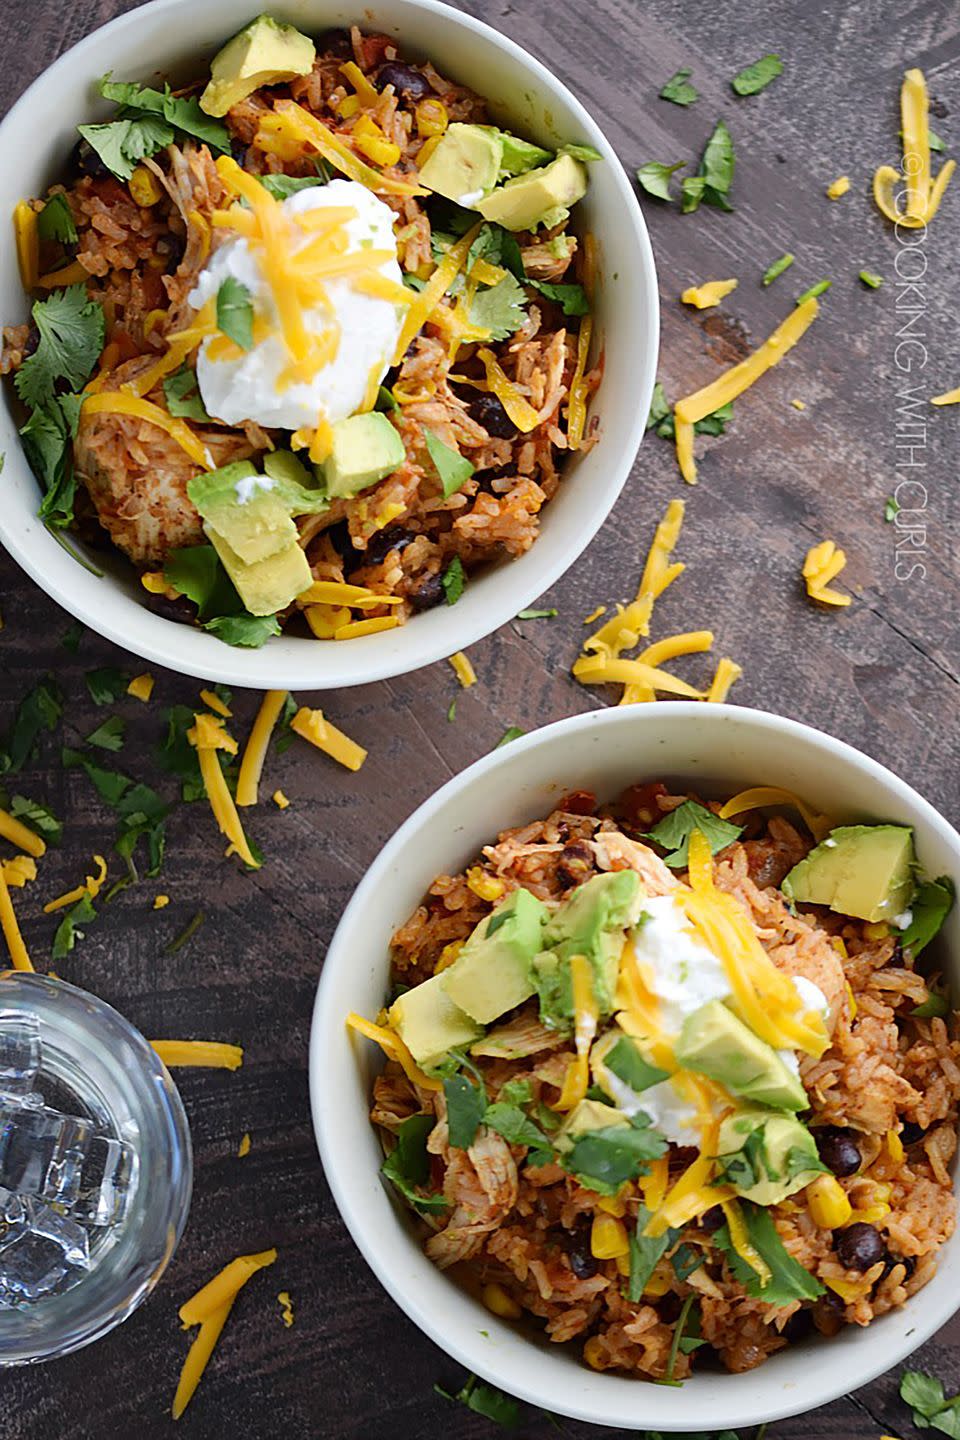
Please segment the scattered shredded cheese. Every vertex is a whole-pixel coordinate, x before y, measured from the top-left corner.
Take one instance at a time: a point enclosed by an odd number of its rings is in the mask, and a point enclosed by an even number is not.
[[[154,677],[147,672],[133,678],[129,683],[127,689],[128,694],[144,703],[150,700],[155,685]]]
[[[471,661],[464,652],[460,651],[449,657],[449,663],[453,669],[461,686],[466,689],[476,683],[477,677]]]
[[[275,804],[279,809],[284,810],[289,807],[290,803],[289,799],[282,790],[278,789],[273,794],[272,798]]]
[[[251,1137],[249,1132],[245,1132],[241,1139],[237,1153],[238,1158],[244,1158],[250,1153],[251,1147]]]
[[[232,712],[226,703],[212,689],[204,688],[200,692],[200,698],[207,707],[221,717],[228,719],[232,717]]]
[[[795,397],[790,403],[797,411],[803,411],[806,409],[806,405],[804,401]]]
[[[719,661],[712,681],[706,696],[707,703],[725,703],[732,685],[743,673],[741,666],[728,657],[722,657]]]
[[[7,947],[13,968],[17,970],[30,971],[34,969],[20,931],[8,887],[8,883],[2,866],[0,869],[0,925]]]
[[[15,205],[13,218],[18,265],[20,273],[21,283],[25,291],[30,292],[36,288],[39,274],[39,242],[37,213],[28,202],[21,200]]]
[[[803,561],[802,574],[808,594],[813,600],[833,606],[843,607],[851,605],[852,597],[830,588],[830,584],[846,565],[846,554],[831,540],[827,540],[818,545],[811,547]]]
[[[216,753],[217,743],[207,743],[207,736],[211,728],[216,729],[214,718],[210,716],[196,715],[195,725],[188,735],[197,750],[199,764],[204,787],[220,832],[228,838],[232,847],[251,868],[259,868],[261,863],[254,855],[250,848]],[[218,727],[223,734],[221,721]]]
[[[555,1106],[558,1111],[571,1111],[585,1096],[590,1082],[589,1054],[599,1021],[599,1008],[595,997],[590,964],[584,955],[574,955],[570,961],[574,1015],[574,1032],[576,1056],[567,1068],[560,1094]]]
[[[155,896],[153,903],[153,910],[159,910],[165,908],[170,902],[170,897],[165,894],[159,894]]]
[[[46,851],[46,844],[39,835],[5,810],[0,809],[0,836],[9,841],[19,849],[36,859],[42,858]]]
[[[288,692],[284,690],[272,690],[265,693],[246,744],[241,762],[237,783],[236,796],[236,805],[243,807],[255,805],[258,799],[258,788],[266,755],[274,728],[286,701]]]
[[[177,1386],[171,1412],[173,1420],[178,1420],[184,1412],[197,1388],[231,1310],[235,1297],[233,1296],[200,1325],[200,1329],[187,1354]]]
[[[179,1316],[185,1328],[199,1324],[200,1329],[190,1348],[182,1369],[172,1408],[173,1419],[178,1419],[183,1414],[199,1383],[238,1293],[254,1274],[275,1262],[278,1251],[273,1249],[259,1254],[239,1257],[228,1265],[211,1281],[180,1307]]]
[[[257,148],[284,158],[302,158],[303,144],[308,145],[348,178],[359,182],[371,190],[408,197],[425,194],[424,190],[417,184],[378,172],[361,161],[340,136],[330,130],[308,111],[293,101],[278,100],[272,110],[262,116],[259,129],[254,142]]]
[[[366,587],[335,581],[315,581],[296,598],[301,605],[325,604],[365,609],[381,606],[397,606],[403,603],[402,597],[381,594]]]
[[[731,1242],[737,1254],[759,1276],[761,1287],[767,1286],[772,1277],[772,1273],[768,1265],[750,1241],[747,1228],[740,1205],[735,1198],[722,1202],[722,1208],[727,1224]]]
[[[523,433],[528,433],[540,423],[540,415],[505,373],[492,351],[482,346],[476,353],[485,369],[487,388],[499,400],[513,425]],[[568,418],[568,440],[571,422]],[[570,448],[577,448],[571,444]]]
[[[938,406],[942,406],[960,403],[960,387],[932,398],[930,403]]]
[[[693,456],[693,426],[708,415],[736,399],[782,359],[804,334],[819,312],[819,306],[815,297],[795,307],[760,347],[743,361],[732,367],[706,386],[677,402],[675,409],[675,425],[678,462],[684,479],[692,484],[696,478],[696,468]]]
[[[893,167],[886,165],[879,166],[873,177],[873,193],[875,202],[883,215],[892,223],[907,228],[922,228],[935,216],[957,164],[951,159],[945,162],[934,180],[930,170],[929,104],[925,79],[920,69],[912,68],[905,73],[900,96],[903,161],[903,176]],[[903,210],[898,207],[896,188],[905,184],[905,202]]]
[[[15,888],[24,888],[26,883],[34,881],[37,876],[36,860],[31,856],[19,854],[1,863],[0,868],[8,886]]]
[[[586,422],[586,412],[589,393],[585,378],[592,336],[593,321],[591,315],[584,315],[581,320],[578,335],[577,354],[574,372],[570,384],[567,407],[567,447],[573,451],[581,448]]]
[[[167,1066],[238,1069],[243,1063],[243,1048],[230,1043],[192,1040],[156,1040],[150,1042],[153,1048]]]
[[[593,623],[607,612],[607,606],[601,603],[583,619],[583,624],[588,625]]]
[[[164,430],[198,466],[209,471],[217,467],[209,450],[183,420],[173,417],[158,405],[132,394],[119,391],[92,393],[87,391],[83,403],[83,409],[86,414],[118,414],[131,416]]]
[[[735,278],[730,280],[704,282],[696,286],[687,288],[680,296],[681,302],[699,309],[711,308],[716,306],[737,287],[738,282]]]
[[[377,633],[398,627],[402,623],[397,615],[390,615],[349,622],[338,627],[335,631],[333,637],[335,641],[342,641]]]
[[[107,865],[103,857],[99,855],[94,855],[93,859],[100,873],[96,876],[87,875],[83,884],[48,902],[43,907],[44,913],[52,913],[59,910],[80,900],[86,895],[93,899],[97,898],[107,874]]]
[[[835,824],[827,815],[821,814],[790,790],[775,786],[757,786],[740,791],[728,800],[719,811],[719,819],[727,820],[756,809],[771,806],[790,806],[798,811],[814,838],[819,842],[830,832]]]
[[[352,740],[325,718],[321,710],[301,707],[291,722],[291,729],[306,740],[352,771],[359,771],[369,752]]]
[[[281,1307],[281,1318],[283,1323],[286,1328],[292,1327],[294,1323],[294,1314],[291,1299],[288,1291],[280,1291],[277,1297],[278,1302]]]
[[[426,1090],[437,1091],[442,1090],[442,1083],[428,1076],[416,1063],[401,1037],[393,1030],[377,1025],[352,1011],[346,1018],[346,1024],[380,1046],[386,1055],[398,1063],[412,1083]]]
[[[850,180],[848,176],[842,175],[835,180],[826,188],[826,194],[829,199],[835,201],[845,195],[850,190]]]

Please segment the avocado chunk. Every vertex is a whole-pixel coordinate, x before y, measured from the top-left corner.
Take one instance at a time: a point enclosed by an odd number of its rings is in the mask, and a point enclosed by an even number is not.
[[[253,564],[268,558],[296,543],[297,530],[286,506],[273,492],[274,481],[258,474],[250,462],[242,461],[193,478],[188,485],[188,494],[203,519],[229,546],[232,552],[245,564]]]
[[[405,460],[405,447],[400,435],[384,413],[374,411],[350,416],[332,425],[333,439],[331,451],[322,469],[327,494],[332,497],[351,497],[395,471]]]
[[[586,167],[569,155],[560,155],[549,164],[511,179],[475,204],[475,208],[489,221],[497,223],[512,231],[531,229],[540,223],[553,225],[564,219],[569,208],[586,194],[588,181]]]
[[[813,1134],[795,1117],[758,1109],[742,1109],[727,1117],[721,1124],[718,1139],[718,1164],[723,1181],[733,1187],[738,1195],[759,1205],[771,1207],[807,1185],[827,1169],[819,1158]]]
[[[396,1030],[418,1064],[427,1068],[436,1065],[450,1049],[468,1045],[480,1037],[483,1030],[450,999],[442,982],[447,972],[442,972],[399,996],[389,1010],[390,1025]]]
[[[219,117],[262,86],[277,84],[311,72],[316,55],[313,41],[290,25],[281,24],[264,13],[250,22],[219,51],[211,63],[211,78],[199,99],[200,108],[209,115]]]
[[[916,863],[912,828],[891,824],[843,826],[834,830],[787,874],[782,884],[783,893],[796,902],[825,905],[835,912],[873,922],[884,920],[891,921],[907,910],[915,891],[914,875]]]
[[[601,1016],[612,1013],[625,932],[637,921],[642,907],[643,893],[638,875],[631,869],[597,875],[576,889],[550,917],[543,934],[543,950],[548,953],[537,956],[534,969],[545,985],[541,992],[541,1016],[548,1025],[565,1022],[573,1018],[572,988],[568,963],[575,954],[585,956],[591,964],[594,994]]]
[[[555,1146],[562,1151],[565,1147],[564,1142],[569,1142],[586,1133],[616,1127],[630,1127],[629,1118],[619,1110],[600,1101],[583,1099],[569,1113],[554,1137]]]
[[[499,132],[502,148],[499,178],[519,175],[535,168],[543,167],[553,159],[553,152],[502,130]]]
[[[513,892],[477,926],[464,945],[453,965],[441,973],[443,987],[451,1001],[476,1021],[486,1024],[520,1004],[535,991],[531,973],[531,961],[541,947],[543,926],[549,913],[544,903],[527,890],[520,888]]]
[[[711,1000],[685,1019],[675,1051],[679,1066],[712,1078],[734,1095],[778,1109],[795,1111],[807,1108],[809,1102],[801,1081],[788,1068],[778,1053],[757,1035],[720,1000]]]
[[[312,583],[312,575],[305,553],[297,541],[295,525],[293,541],[276,552],[251,563],[245,562],[224,537],[209,522],[205,522],[204,529],[240,596],[247,611],[254,615],[271,615],[285,608]]]
[[[501,132],[492,127],[456,122],[447,127],[439,143],[419,171],[419,179],[425,187],[467,208],[474,208],[479,200],[495,186],[500,175],[503,147]]]

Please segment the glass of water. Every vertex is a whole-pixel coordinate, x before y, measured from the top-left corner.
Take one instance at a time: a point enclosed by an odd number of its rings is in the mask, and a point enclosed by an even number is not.
[[[0,974],[0,1366],[30,1363],[66,1354],[102,1336],[128,1316],[156,1285],[174,1252],[186,1220],[192,1188],[192,1156],[188,1124],[178,1092],[162,1062],[145,1039],[109,1005],[61,980],[12,971]]]

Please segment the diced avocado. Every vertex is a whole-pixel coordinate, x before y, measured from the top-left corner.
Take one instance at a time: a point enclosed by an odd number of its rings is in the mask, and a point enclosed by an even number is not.
[[[305,553],[297,541],[295,526],[293,542],[281,550],[253,563],[245,562],[225,538],[207,521],[203,529],[216,550],[246,609],[253,615],[270,615],[285,608],[312,583],[312,575]]]
[[[718,1163],[721,1176],[740,1196],[762,1206],[773,1206],[810,1183],[826,1169],[819,1158],[813,1134],[795,1116],[778,1114],[759,1109],[744,1109],[733,1113],[721,1123],[718,1138]]]
[[[331,451],[325,463],[323,472],[327,494],[332,497],[351,497],[393,472],[404,462],[405,448],[399,433],[384,413],[373,411],[355,415],[336,422],[332,427],[333,439]]]
[[[543,148],[503,130],[499,132],[502,145],[502,152],[499,177],[515,176],[546,165],[552,160],[554,152]]]
[[[219,117],[261,87],[279,83],[311,72],[316,54],[313,41],[290,25],[281,24],[265,13],[251,21],[220,50],[211,63],[211,78],[200,98],[200,108],[209,115]]]
[[[542,929],[548,914],[547,906],[529,891],[521,888],[514,891],[477,926],[464,945],[453,965],[441,973],[444,989],[452,1001],[476,1021],[486,1024],[523,1002],[535,991],[531,975],[531,962],[542,945]]]
[[[600,1101],[583,1099],[569,1113],[554,1137],[555,1144],[562,1150],[564,1138],[571,1140],[588,1132],[620,1126],[630,1127],[629,1118],[619,1110]]]
[[[588,178],[585,166],[568,155],[560,155],[549,164],[516,177],[477,202],[475,208],[489,221],[499,223],[511,231],[530,229],[540,223],[556,224],[565,217],[564,212],[586,193]]]
[[[845,826],[835,829],[788,873],[782,884],[782,891],[795,902],[825,905],[835,912],[873,922],[893,919],[907,910],[915,890],[914,874],[916,863],[912,828],[890,824]]]
[[[265,474],[275,481],[302,486],[308,489],[316,488],[317,482],[316,475],[292,451],[279,449],[265,453],[263,460],[263,466]]]
[[[482,1035],[482,1028],[454,1004],[442,983],[446,972],[442,972],[406,992],[394,1002],[389,1011],[390,1024],[398,1033],[418,1064],[427,1067],[437,1064],[449,1050],[470,1044]]]
[[[478,201],[496,185],[500,173],[503,150],[502,133],[492,127],[456,122],[447,127],[440,141],[419,172],[419,179],[425,187],[467,208],[476,208]]]
[[[680,1066],[713,1079],[734,1095],[778,1109],[797,1111],[806,1108],[809,1102],[802,1083],[787,1067],[775,1050],[758,1036],[720,1000],[711,1000],[687,1017],[675,1048],[676,1058]]]
[[[286,504],[273,493],[274,480],[257,474],[251,462],[238,462],[193,478],[188,485],[188,494],[203,519],[230,548],[240,561],[249,565],[265,560],[296,543],[297,531]]]
[[[552,952],[566,969],[573,955],[583,955],[589,960],[593,971],[594,995],[601,1014],[612,1013],[625,931],[637,922],[642,907],[643,893],[638,875],[632,869],[596,875],[575,890],[550,917],[543,934],[543,949]],[[565,1017],[572,1016],[572,1007]]]

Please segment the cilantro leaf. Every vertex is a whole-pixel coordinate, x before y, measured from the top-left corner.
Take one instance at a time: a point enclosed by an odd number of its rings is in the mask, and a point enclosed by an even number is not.
[[[876,289],[883,285],[883,277],[875,272],[863,268],[858,274],[858,277],[867,288]]]
[[[921,1372],[906,1371],[900,1379],[900,1397],[926,1420],[943,1408],[946,1403],[944,1388],[940,1381]]]
[[[484,1123],[499,1134],[509,1143],[529,1147],[528,1162],[532,1164],[542,1163],[543,1159],[551,1157],[553,1152],[548,1138],[535,1122],[528,1117],[518,1105],[499,1101],[488,1106],[484,1115]]]
[[[9,731],[0,749],[0,773],[17,774],[35,752],[37,743],[42,731],[53,731],[61,718],[64,706],[63,696],[55,680],[49,675],[41,680],[24,696],[17,709]]]
[[[720,119],[708,140],[701,162],[699,173],[704,177],[705,185],[703,196],[704,203],[719,205],[723,208],[731,208],[725,200],[734,179],[735,160],[732,137],[725,123]]]
[[[499,1101],[506,1104],[523,1105],[530,1103],[532,1099],[532,1086],[530,1080],[521,1078],[508,1081],[502,1086],[498,1097]],[[487,936],[491,931],[488,925]]]
[[[474,1084],[463,1075],[455,1075],[442,1081],[446,1103],[450,1145],[464,1150],[472,1144],[483,1118],[487,1103],[486,1095],[482,1087]]]
[[[525,282],[525,274],[520,247],[514,235],[503,227],[487,221],[482,227],[470,248],[464,267],[465,273],[469,274],[471,268],[477,259],[484,259],[490,264],[506,269],[519,282]]]
[[[683,161],[672,164],[661,162],[647,162],[638,169],[636,174],[641,187],[654,198],[670,201],[669,181],[674,172],[684,167],[687,162]]]
[[[204,629],[214,634],[225,643],[242,648],[260,648],[268,639],[281,633],[281,628],[277,615],[256,616],[246,613],[216,616],[204,623]]]
[[[82,623],[75,620],[68,628],[61,638],[61,645],[72,654],[77,654],[85,629]]]
[[[893,496],[889,496],[885,502],[884,509],[884,519],[886,523],[892,523],[899,512],[901,508],[899,501]]]
[[[457,451],[447,445],[425,426],[423,432],[427,449],[441,483],[444,497],[448,498],[457,491],[474,472],[474,468],[470,462]]]
[[[705,177],[701,174],[683,178],[681,189],[681,210],[683,214],[691,213],[698,209],[705,192],[706,184]]]
[[[721,851],[738,838],[743,829],[723,820],[695,801],[687,800],[663,818],[644,838],[654,840],[657,845],[669,852],[664,858],[667,865],[676,869],[685,868],[688,862],[689,839],[694,830],[700,830],[708,841],[713,855]]]
[[[78,125],[78,132],[96,152],[104,164],[115,177],[125,182],[130,179],[136,166],[143,158],[151,156],[172,143],[175,138],[175,130],[158,115],[142,114],[137,116],[98,124]]]
[[[659,97],[685,107],[694,103],[700,96],[693,85],[689,83],[689,78],[692,72],[690,68],[681,68],[664,84],[659,93]]]
[[[683,1281],[701,1267],[705,1260],[704,1253],[695,1246],[684,1243],[677,1248],[676,1252],[669,1257],[671,1266],[678,1280]]]
[[[462,597],[466,584],[466,574],[460,557],[456,555],[442,575],[441,580],[445,594],[445,600],[448,605],[454,604]]]
[[[179,591],[196,605],[199,620],[203,621],[215,616],[242,609],[242,603],[213,546],[205,544],[173,550],[167,558],[164,570],[164,577],[168,584]]]
[[[20,432],[31,468],[45,489],[38,512],[39,517],[50,527],[63,528],[73,523],[76,485],[73,463],[72,441],[75,436],[80,397],[64,395],[52,398],[44,405],[33,410]]]
[[[210,418],[200,394],[196,372],[185,362],[177,371],[163,378],[163,388],[168,410],[172,416],[190,419],[201,422],[208,422]]]
[[[250,290],[233,276],[228,276],[219,287],[216,300],[216,321],[218,328],[244,350],[250,350],[253,345],[253,306]]]
[[[37,220],[37,229],[40,240],[68,245],[76,243],[79,238],[72,211],[65,195],[59,191],[48,199]]]
[[[765,88],[783,72],[783,65],[778,54],[770,53],[740,71],[730,82],[736,94],[742,97],[758,93]]]
[[[828,279],[824,279],[812,285],[800,295],[797,297],[796,304],[798,306],[803,304],[810,299],[815,298],[824,293],[832,286],[832,280]]]
[[[384,412],[400,412],[401,408],[392,391],[386,386],[381,384],[378,389],[377,397],[374,408],[379,411]]]
[[[662,421],[668,418],[672,419],[672,410],[666,399],[664,390],[661,382],[657,380],[653,388],[650,407],[646,424],[646,430],[658,427]]]
[[[494,748],[500,748],[523,736],[526,732],[521,727],[515,726],[509,726]]]
[[[663,1136],[652,1127],[648,1116],[641,1112],[631,1118],[629,1126],[614,1125],[586,1132],[576,1137],[572,1147],[563,1158],[563,1165],[586,1187],[607,1195],[613,1194],[626,1181],[645,1171],[645,1162],[666,1154],[667,1143]]]
[[[928,999],[908,1012],[915,1018],[942,1018],[948,1013],[950,1008],[948,999],[945,995],[935,992],[928,992]]]
[[[157,760],[163,770],[178,777],[181,783],[181,798],[184,803],[191,803],[203,798],[205,791],[199,768],[197,751],[187,738],[187,732],[194,723],[194,713],[191,707],[183,705],[175,705],[165,709],[161,715],[167,727],[165,736],[156,748]]]
[[[735,1277],[749,1295],[772,1305],[787,1305],[795,1300],[814,1299],[824,1293],[823,1286],[786,1251],[778,1234],[772,1217],[769,1211],[748,1201],[741,1201],[742,1212],[750,1241],[770,1270],[772,1275],[764,1286],[758,1274],[742,1259],[734,1248],[726,1224],[715,1232],[714,1241],[726,1254],[728,1263]]]
[[[667,1072],[647,1062],[643,1056],[638,1045],[627,1036],[622,1036],[603,1056],[603,1066],[635,1092],[639,1093],[669,1077]]]
[[[955,886],[949,876],[942,876],[934,881],[924,881],[920,883],[910,907],[911,920],[900,936],[901,945],[912,954],[915,958],[938,933],[952,907],[955,897]]]
[[[126,723],[122,717],[116,716],[111,716],[95,729],[87,738],[85,743],[112,752],[118,752],[122,747],[124,742]]]
[[[423,1212],[433,1213],[450,1207],[444,1197],[438,1194],[427,1196],[420,1195],[418,1188],[427,1184],[430,1178],[430,1160],[425,1141],[436,1123],[432,1115],[418,1115],[407,1118],[399,1128],[396,1147],[381,1165],[381,1172],[414,1207]]]
[[[82,768],[100,797],[116,814],[119,820],[119,831],[114,848],[127,864],[133,880],[139,879],[133,857],[139,840],[146,837],[148,856],[147,876],[152,877],[158,873],[162,862],[165,838],[165,820],[170,808],[153,789],[120,772],[106,769],[90,756],[67,747],[62,753],[64,768]]]
[[[73,950],[77,940],[84,938],[84,932],[78,928],[79,923],[88,924],[98,917],[90,894],[86,892],[81,899],[66,910],[55,932],[51,953],[52,959],[59,960],[63,958]]]
[[[261,183],[276,200],[281,201],[304,189],[316,187],[325,183],[320,176],[295,177],[284,174],[262,174],[257,177]]]
[[[635,1230],[630,1235],[628,1298],[633,1302],[640,1302],[643,1292],[658,1262],[677,1241],[681,1233],[680,1229],[669,1229],[660,1237],[646,1237],[643,1232],[651,1217],[651,1212],[642,1203],[638,1210]]]
[[[795,256],[791,252],[787,252],[778,259],[772,263],[764,273],[762,279],[762,285],[768,286],[794,263]]]
[[[89,693],[95,704],[102,705],[115,703],[126,693],[130,678],[129,674],[115,667],[102,667],[85,672],[84,679]]]
[[[521,1415],[519,1402],[512,1397],[493,1387],[478,1381],[476,1375],[471,1375],[458,1393],[451,1394],[438,1385],[434,1385],[434,1391],[446,1399],[463,1405],[504,1428],[515,1429],[520,1425]]]
[[[48,808],[19,794],[14,794],[11,799],[8,808],[11,815],[43,838],[48,844],[59,845],[62,839],[63,825]]]
[[[230,152],[230,135],[224,123],[207,115],[200,107],[198,97],[176,98],[166,84],[163,92],[129,82],[113,82],[108,73],[98,82],[101,96],[128,109],[136,110],[145,115],[158,115],[182,132],[202,141],[216,151]]]
[[[491,339],[496,341],[505,339],[522,325],[526,317],[526,296],[522,286],[516,278],[508,272],[492,287],[477,289],[470,306],[469,317],[471,323],[489,330]]]
[[[590,313],[590,304],[583,286],[578,283],[555,283],[532,280],[526,282],[549,299],[560,305],[566,316],[582,316]]]
[[[88,298],[85,285],[78,283],[32,304],[32,317],[40,335],[36,351],[23,362],[15,376],[16,389],[23,402],[33,408],[41,407],[53,400],[57,383],[63,379],[74,391],[86,382],[103,349],[105,330],[103,309],[99,303]]]

